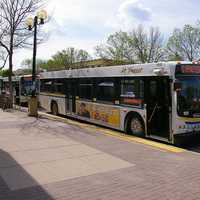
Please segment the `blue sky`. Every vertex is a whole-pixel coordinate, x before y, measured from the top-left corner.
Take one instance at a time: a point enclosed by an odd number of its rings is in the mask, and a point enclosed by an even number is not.
[[[185,23],[194,24],[199,19],[200,21],[200,4],[199,0],[50,0],[46,9],[51,16],[52,20],[47,24],[44,25],[43,30],[49,33],[49,40],[38,47],[38,58],[47,59],[49,58],[58,51],[71,46],[73,47],[80,48],[87,50],[92,54],[94,53],[94,47],[99,44],[105,42],[109,34],[119,30],[129,31],[138,24],[142,24],[146,27],[153,26],[158,26],[165,36],[169,36],[175,27],[181,28]],[[33,52],[29,50],[18,50],[14,57],[15,68],[19,68],[22,60],[26,58],[31,58]]]

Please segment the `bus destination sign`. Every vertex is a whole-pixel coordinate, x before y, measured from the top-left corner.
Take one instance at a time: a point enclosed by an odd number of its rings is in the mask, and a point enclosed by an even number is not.
[[[200,65],[179,65],[181,66],[177,66],[176,70],[176,74],[187,74],[185,75],[199,74],[200,76]]]

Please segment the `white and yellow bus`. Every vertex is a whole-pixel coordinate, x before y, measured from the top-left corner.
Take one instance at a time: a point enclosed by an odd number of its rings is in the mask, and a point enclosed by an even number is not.
[[[28,104],[28,102],[31,96],[32,96],[33,88],[34,88],[32,80],[32,75],[22,75],[24,76],[20,76],[19,84],[20,102],[22,104]],[[38,96],[39,93],[39,76],[36,76],[36,91],[35,91]]]
[[[193,134],[200,135],[200,64],[187,62],[162,62],[164,63],[141,64],[103,67],[68,70],[40,73],[40,96],[39,94],[40,105],[48,111],[56,115],[59,114],[65,115],[97,124],[123,131],[127,133],[156,139],[172,143],[175,143],[176,138]]]
[[[33,89],[32,82],[32,75],[22,75],[20,76],[13,76],[12,78],[13,90],[13,94],[14,102],[15,104],[26,105],[26,106],[28,105],[28,101],[30,97],[32,94],[32,87]],[[3,88],[5,91],[9,91],[9,84],[8,77],[4,77],[6,78],[3,78]],[[39,92],[39,76],[37,76],[36,79],[36,94],[40,93]]]
[[[14,104],[19,104],[19,97],[20,99],[19,90],[19,85],[20,77],[18,76],[13,76],[12,79],[13,95],[13,100]],[[9,81],[8,77],[4,77],[3,80],[3,87],[2,87],[4,92],[6,93],[4,94],[9,94]]]

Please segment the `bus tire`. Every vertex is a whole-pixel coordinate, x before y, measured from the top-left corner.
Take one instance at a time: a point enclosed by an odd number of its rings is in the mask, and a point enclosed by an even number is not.
[[[58,111],[58,107],[57,103],[53,101],[51,105],[51,113],[54,115],[58,115],[59,113]]]
[[[131,115],[131,116],[127,118],[126,126],[126,130],[127,134],[133,135],[136,136],[143,137],[145,136],[145,132],[144,123],[143,121],[139,116],[135,115]]]

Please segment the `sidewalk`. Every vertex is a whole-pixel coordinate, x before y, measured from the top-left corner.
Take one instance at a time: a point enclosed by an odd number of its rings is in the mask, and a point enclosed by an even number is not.
[[[118,199],[122,200],[127,199],[139,199],[157,200],[178,199],[183,200],[199,199],[200,193],[200,178],[199,174],[200,160],[200,155],[187,152],[176,154],[161,151],[141,144],[131,143],[96,133],[91,133],[75,125],[58,122],[45,119],[38,119],[27,117],[26,113],[15,111],[11,112],[4,112],[0,111],[0,199],[5,200],[17,199],[22,200],[36,199],[63,200],[73,199],[98,200]]]

